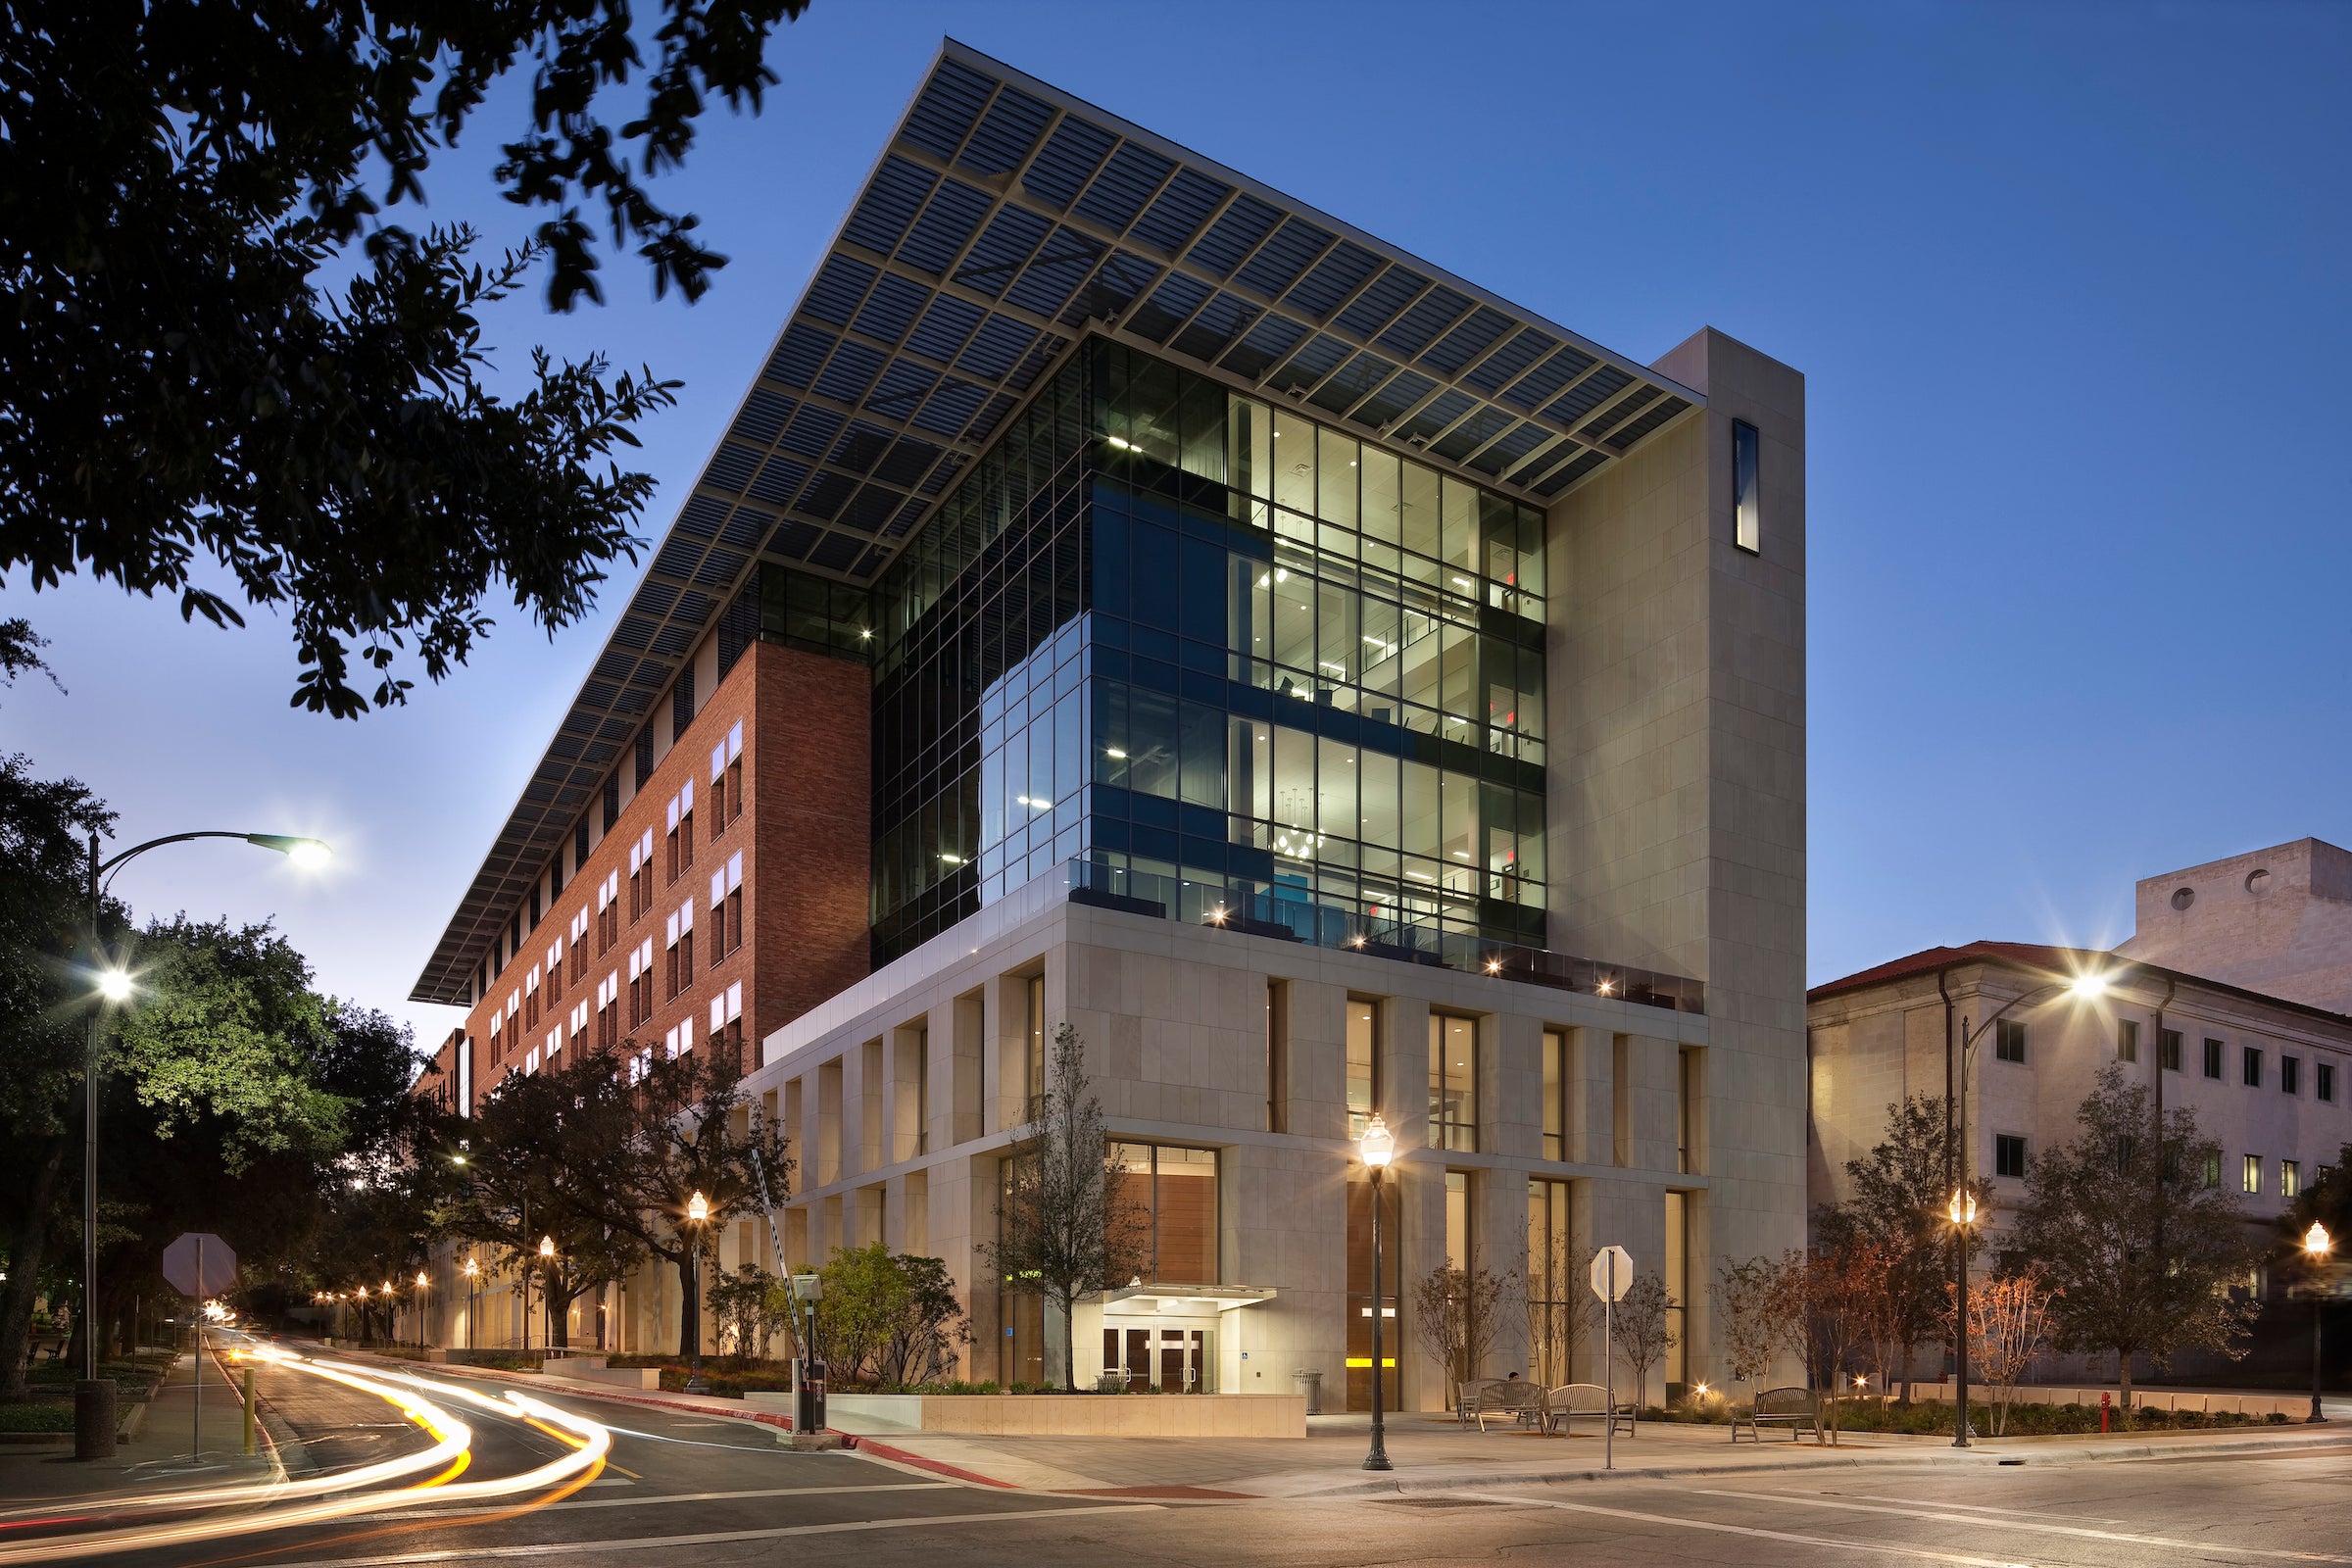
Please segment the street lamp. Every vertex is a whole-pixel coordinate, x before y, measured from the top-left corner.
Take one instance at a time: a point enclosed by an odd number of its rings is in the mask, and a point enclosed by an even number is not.
[[[142,843],[101,861],[98,833],[91,832],[87,841],[87,921],[85,956],[91,968],[100,1004],[90,1012],[84,1065],[81,1307],[84,1325],[81,1378],[75,1397],[75,1458],[87,1459],[111,1456],[115,1451],[115,1384],[98,1376],[97,1316],[97,1147],[100,1063],[107,1009],[127,1000],[134,988],[130,975],[107,959],[98,937],[103,891],[114,873],[132,858],[161,846],[202,838],[239,838],[258,847],[285,854],[306,869],[324,863],[332,852],[320,841],[286,836],[207,830],[167,836]]]
[[[416,1297],[415,1301],[418,1335],[417,1344],[420,1350],[425,1348],[426,1329],[425,1320],[425,1296],[428,1286],[428,1275],[420,1268],[416,1277]]]
[[[699,1189],[692,1194],[687,1206],[687,1220],[697,1231],[690,1245],[690,1288],[693,1292],[693,1353],[691,1374],[682,1392],[703,1395],[709,1391],[702,1375],[702,1339],[700,1270],[701,1238],[709,1218],[709,1203],[704,1194]]]
[[[541,1293],[541,1304],[549,1318],[543,1348],[552,1351],[556,1319],[550,1283],[556,1268],[556,1249],[551,1236],[544,1234],[537,1249],[542,1270]]]
[[[1382,1116],[1375,1112],[1359,1140],[1359,1151],[1370,1179],[1372,1207],[1372,1413],[1370,1448],[1361,1468],[1374,1471],[1390,1471],[1393,1467],[1385,1448],[1382,1292],[1382,1238],[1381,1221],[1383,1177],[1395,1154],[1395,1141]]]
[[[1956,1368],[1955,1446],[1972,1447],[1968,1406],[1969,1361],[1969,1233],[1976,1220],[1976,1202],[1970,1190],[1967,1081],[1970,1058],[1984,1034],[2013,1009],[2067,994],[2079,1001],[2092,1001],[2106,993],[2112,981],[2106,972],[2087,971],[2019,994],[1971,1029],[1963,1016],[1959,1052],[1956,1135],[1958,1177],[1948,1211],[1953,1225],[1956,1258],[1955,1364]]]
[[[2312,1346],[2312,1401],[2307,1423],[2318,1423],[2324,1419],[2322,1411],[2322,1333],[2324,1297],[2316,1281],[2312,1297],[2313,1310]],[[2302,1245],[2306,1260],[2316,1272],[2327,1260],[2332,1249],[2332,1238],[2324,1224],[2315,1220],[2305,1235]]]
[[[471,1351],[475,1347],[476,1287],[478,1276],[478,1264],[472,1256],[468,1256],[463,1270],[467,1282],[468,1302],[466,1324],[467,1350]]]

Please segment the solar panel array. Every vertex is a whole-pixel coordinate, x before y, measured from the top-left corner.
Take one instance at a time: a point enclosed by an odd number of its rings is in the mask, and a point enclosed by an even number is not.
[[[463,1003],[471,966],[539,874],[673,675],[762,555],[855,583],[871,582],[1078,334],[1102,330],[1210,370],[1261,395],[1286,398],[1540,504],[1617,459],[1698,402],[1697,395],[1364,234],[950,41],[812,279],[420,977],[414,1000]]]

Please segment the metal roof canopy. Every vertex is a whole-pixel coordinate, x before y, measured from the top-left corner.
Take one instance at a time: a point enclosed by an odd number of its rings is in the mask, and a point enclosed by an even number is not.
[[[949,39],[845,220],[422,971],[411,1000],[466,1004],[469,969],[515,908],[692,650],[764,557],[855,584],[870,584],[1045,375],[1086,331],[1103,333],[1191,365],[1241,390],[1301,406],[1487,485],[1544,504],[1704,401],[1699,394],[1350,226]]]

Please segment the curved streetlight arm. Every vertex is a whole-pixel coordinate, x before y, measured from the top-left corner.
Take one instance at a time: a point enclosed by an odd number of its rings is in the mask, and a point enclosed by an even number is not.
[[[172,844],[201,839],[220,838],[235,839],[283,854],[291,854],[298,847],[314,844],[318,841],[288,835],[255,833],[231,830],[201,830],[159,837],[124,850],[97,864],[94,874],[101,879],[100,890],[111,881],[111,877],[123,863],[153,849]]]
[[[2074,981],[2053,981],[2015,997],[1979,1022],[1965,1036],[1962,1042],[1964,1071],[1967,1054],[1977,1047],[1984,1033],[2009,1012],[2023,1005],[2047,999],[2048,994],[2064,993],[2074,988]]]

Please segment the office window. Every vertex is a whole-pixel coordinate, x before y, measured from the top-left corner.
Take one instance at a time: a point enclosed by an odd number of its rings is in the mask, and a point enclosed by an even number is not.
[[[2208,1190],[2220,1188],[2221,1183],[2222,1157],[2218,1151],[2210,1151],[2203,1155],[2202,1172],[2202,1186]]]
[[[2262,1191],[2262,1176],[2263,1158],[2257,1154],[2249,1153],[2243,1156],[2242,1167],[2242,1191],[2250,1195],[2259,1195]]]
[[[2137,1058],[2138,1025],[2134,1020],[2118,1019],[2117,1059],[2127,1062],[2135,1062]]]
[[[2299,1160],[2281,1160],[2279,1168],[2280,1175],[2279,1198],[2290,1200],[2299,1196],[2301,1189]]]
[[[2209,1038],[2203,1042],[2203,1077],[2219,1081],[2223,1076],[2223,1041]]]
[[[2160,1033],[2160,1052],[2162,1067],[2166,1070],[2182,1071],[2183,1041],[2180,1031],[2163,1029]]]
[[[1476,1107],[1476,1027],[1475,1020],[1432,1014],[1429,1021],[1429,1147],[1452,1151],[1475,1152],[1477,1148]]]
[[[2333,1102],[2335,1097],[2335,1068],[2333,1064],[2322,1061],[2315,1064],[2315,1097],[2318,1101]]]
[[[1742,421],[1735,421],[1733,428],[1733,469],[1732,484],[1735,514],[1735,543],[1740,550],[1760,554],[1759,457],[1760,436],[1756,428]]]
[[[1663,1371],[1669,1385],[1689,1382],[1688,1325],[1690,1226],[1688,1194],[1672,1190],[1663,1195],[1663,1232],[1664,1250],[1662,1279],[1666,1292],[1666,1320],[1669,1337]]]
[[[1217,1151],[1209,1149],[1114,1142],[1110,1149],[1141,1221],[1146,1284],[1215,1285],[1218,1281],[1218,1228]]]
[[[2279,1086],[2282,1093],[2289,1095],[2300,1095],[2300,1057],[2282,1054],[2279,1064]]]
[[[1580,1321],[1576,1316],[1591,1298],[1582,1261],[1575,1254],[1570,1228],[1570,1183],[1558,1180],[1533,1179],[1528,1182],[1527,1282],[1532,1359],[1538,1379],[1548,1388],[1572,1381],[1570,1354]]]
[[[2023,1178],[2026,1173],[2027,1148],[2026,1139],[2019,1135],[2000,1134],[1995,1136],[1995,1176],[2009,1178]]]
[[[1347,1002],[1346,1091],[1349,1140],[1360,1138],[1379,1102],[1379,1073],[1376,1048],[1377,1028],[1376,1003],[1351,998]]]
[[[1995,1056],[2000,1061],[2022,1063],[2027,1060],[2026,1028],[2023,1022],[2018,1020],[2002,1019],[1995,1023]]]
[[[2258,1048],[2246,1047],[2241,1049],[2241,1080],[2244,1086],[2257,1088],[2261,1087],[2263,1075],[2263,1052]]]
[[[1287,1132],[1286,1099],[1287,1071],[1287,987],[1283,981],[1268,981],[1265,994],[1265,1013],[1266,1129],[1273,1132]]]
[[[1564,1032],[1546,1030],[1542,1037],[1542,1054],[1543,1158],[1565,1161],[1568,1157],[1566,1085],[1568,1081],[1567,1038]]]

